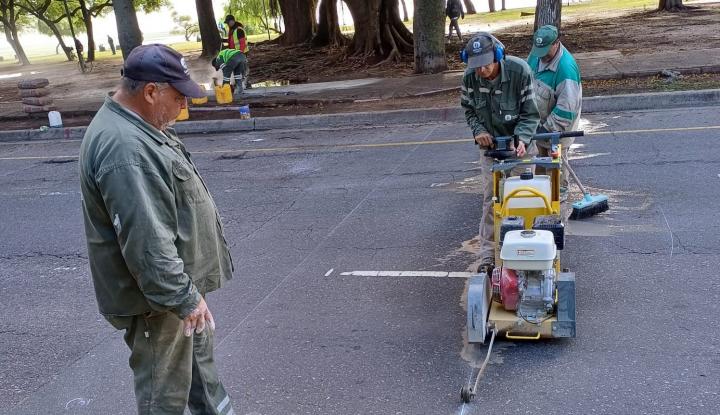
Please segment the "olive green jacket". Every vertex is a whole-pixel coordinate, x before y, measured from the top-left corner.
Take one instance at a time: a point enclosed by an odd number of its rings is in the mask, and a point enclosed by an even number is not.
[[[476,76],[474,69],[468,69],[464,74],[461,87],[461,105],[465,110],[466,120],[474,136],[484,133],[488,133],[494,137],[515,135],[527,145],[536,132],[540,119],[533,92],[533,73],[526,62],[514,56],[507,56],[500,64],[500,82],[494,87],[491,82]]]
[[[107,317],[136,315],[154,311],[171,311],[182,319],[192,312],[204,294],[218,288],[232,276],[233,266],[217,208],[188,153],[172,129],[161,132],[107,96],[105,102],[90,124],[82,141],[80,153],[80,180],[90,267],[100,312]]]

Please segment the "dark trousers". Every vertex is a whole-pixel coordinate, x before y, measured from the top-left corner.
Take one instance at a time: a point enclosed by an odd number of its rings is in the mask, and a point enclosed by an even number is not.
[[[249,67],[247,59],[244,53],[237,53],[231,57],[222,69],[223,75],[223,83],[229,83],[234,76],[236,84],[240,82],[241,79],[246,79],[249,73]]]
[[[459,39],[462,40],[460,28],[458,22],[459,18],[451,18],[449,25],[449,31],[448,38],[452,38],[452,31],[454,27],[456,31]]]
[[[183,322],[171,312],[151,313],[145,315],[107,318],[116,329],[125,330],[124,340],[131,350],[129,362],[134,374],[135,393],[139,415],[182,415],[187,406],[192,414],[234,415],[229,397],[219,379],[213,359],[213,333],[207,328],[200,334],[195,334],[191,337],[185,337],[183,333]]]

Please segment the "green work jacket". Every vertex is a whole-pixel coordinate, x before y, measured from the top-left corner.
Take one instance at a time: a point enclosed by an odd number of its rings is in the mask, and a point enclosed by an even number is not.
[[[514,56],[507,56],[500,64],[500,82],[495,84],[476,75],[474,69],[468,69],[464,74],[461,87],[461,105],[465,110],[465,118],[474,136],[484,133],[488,133],[494,137],[515,135],[527,145],[530,144],[532,137],[536,132],[540,119],[533,92],[533,74],[526,62]]]
[[[107,317],[139,315],[152,311],[172,311],[181,319],[191,313],[205,293],[215,290],[232,277],[233,266],[217,208],[187,151],[172,129],[159,131],[138,116],[106,96],[105,102],[88,127],[81,144],[79,164],[81,192],[90,267],[100,312]]]

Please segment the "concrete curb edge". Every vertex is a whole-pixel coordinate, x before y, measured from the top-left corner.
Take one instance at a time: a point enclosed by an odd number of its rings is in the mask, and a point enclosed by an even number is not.
[[[227,132],[252,131],[262,131],[278,129],[308,129],[401,124],[418,124],[434,122],[456,122],[464,120],[463,110],[459,107],[412,109],[373,112],[343,113],[312,115],[267,117],[255,118],[247,120],[235,119],[196,121],[189,121],[176,124],[175,129],[180,134],[209,134]],[[590,97],[583,98],[583,114],[590,113],[673,108],[720,105],[720,89],[687,91]],[[13,142],[67,139],[81,139],[85,132],[86,126],[43,130],[16,130],[0,131],[0,142]]]

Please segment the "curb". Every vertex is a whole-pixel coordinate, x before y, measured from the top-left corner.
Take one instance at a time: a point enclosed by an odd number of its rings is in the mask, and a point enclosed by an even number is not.
[[[712,89],[710,90],[680,91],[657,93],[633,94],[584,98],[582,112],[587,113],[661,109],[691,107],[696,106],[709,106],[720,105],[720,89]]]
[[[310,129],[361,126],[376,126],[382,124],[420,124],[434,122],[464,122],[464,111],[458,107],[448,108],[412,109],[385,111],[292,116],[264,117],[244,120],[234,119],[180,122],[174,127],[179,134],[209,134],[227,132],[254,131],[264,131],[278,129]],[[686,91],[591,97],[583,98],[583,113],[616,112],[620,111],[645,110],[720,105],[720,88],[710,90]],[[0,131],[0,142],[15,142],[41,140],[82,139],[87,127],[70,127],[44,130],[18,130]]]

